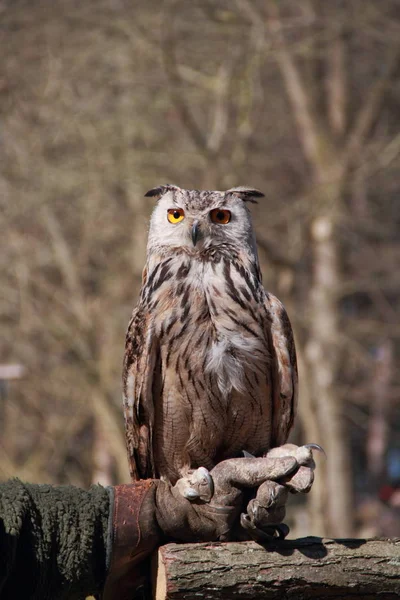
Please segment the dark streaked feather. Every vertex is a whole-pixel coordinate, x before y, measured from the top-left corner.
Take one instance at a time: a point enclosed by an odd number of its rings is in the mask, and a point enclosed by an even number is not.
[[[256,198],[260,198],[266,196],[262,192],[254,188],[244,186],[240,186],[227,190],[226,195],[231,193],[235,194],[241,198],[244,202],[248,202],[257,203]]]
[[[274,374],[274,385],[272,401],[272,426],[271,447],[279,446],[285,443],[293,425],[297,407],[298,387],[298,377],[296,353],[293,332],[286,310],[280,301],[271,294],[267,294],[265,306],[271,320],[270,328],[271,342],[276,359],[276,366]]]
[[[150,190],[146,192],[145,197],[154,197],[158,199],[164,194],[168,191],[174,189],[179,189],[175,186],[171,184],[164,184],[166,185],[161,185],[151,189]]]
[[[159,365],[157,365],[157,342],[154,335],[149,326],[149,317],[139,309],[135,309],[127,330],[123,372],[123,387],[125,426],[129,464],[132,480],[156,477],[156,470],[154,464],[152,446],[152,440],[154,421],[154,404],[153,391],[159,378]]]

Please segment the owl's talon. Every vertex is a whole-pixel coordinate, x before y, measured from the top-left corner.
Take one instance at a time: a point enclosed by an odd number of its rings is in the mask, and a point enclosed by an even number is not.
[[[185,489],[182,493],[184,497],[191,501],[199,498],[199,494],[194,488],[190,487],[190,488]]]
[[[210,498],[213,496],[214,492],[214,483],[211,475],[209,471],[204,467],[200,467],[196,470],[203,479],[202,483],[206,483],[207,487],[208,486]]]
[[[255,541],[259,543],[266,543],[274,541],[278,539],[283,540],[288,534],[290,530],[288,526],[284,523],[273,525],[269,525],[264,528],[257,527],[253,522],[250,516],[247,514],[242,513],[240,519],[241,526],[245,529],[250,537]]]
[[[255,458],[255,456],[254,455],[250,453],[245,450],[243,450],[242,453],[243,453],[243,457],[246,458]]]
[[[209,502],[214,494],[214,483],[212,477],[209,472],[205,467],[200,467],[190,473],[187,477],[183,477],[177,481],[175,487],[183,497],[190,501],[200,500],[204,502]]]
[[[284,523],[282,523],[277,525],[276,524],[275,528],[278,535],[279,539],[285,539],[289,533],[290,531],[290,529],[288,525]]]
[[[318,445],[320,444],[312,443],[308,443],[310,444],[306,444],[303,446],[312,450],[315,450],[322,453],[325,457],[326,459],[327,457],[326,453],[322,446]]]

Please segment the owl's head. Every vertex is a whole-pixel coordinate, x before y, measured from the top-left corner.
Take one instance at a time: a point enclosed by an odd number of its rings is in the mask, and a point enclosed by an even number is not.
[[[265,196],[256,189],[241,187],[233,188],[227,191],[209,191],[187,190],[171,185],[164,185],[150,190],[145,195],[149,197],[156,197],[158,201],[151,218],[148,246],[149,251],[162,251],[181,248],[194,255],[222,245],[247,250],[251,253],[256,253],[255,240],[250,212],[246,206],[246,202],[256,202],[256,198]]]

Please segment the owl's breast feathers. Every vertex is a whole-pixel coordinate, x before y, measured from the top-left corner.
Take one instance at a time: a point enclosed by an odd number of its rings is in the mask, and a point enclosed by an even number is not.
[[[271,445],[285,441],[293,422],[297,378],[295,352],[290,324],[281,303],[262,288],[257,264],[247,264],[238,256],[227,256],[223,252],[206,260],[196,260],[183,254],[161,260],[150,259],[144,279],[139,305],[134,312],[127,333],[124,367],[124,401],[128,451],[133,478],[163,476],[174,481],[189,468],[200,466],[210,468],[221,459],[240,454],[243,449],[256,454],[264,453]]]

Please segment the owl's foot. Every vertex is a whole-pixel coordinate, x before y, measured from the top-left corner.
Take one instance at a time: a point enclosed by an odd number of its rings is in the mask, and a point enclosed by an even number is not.
[[[325,454],[322,448],[317,444],[308,444],[299,447],[293,444],[286,444],[279,447],[271,449],[266,456],[272,459],[279,459],[290,456],[295,458],[298,466],[293,472],[277,481],[268,480],[259,487],[256,497],[250,501],[247,507],[247,514],[241,514],[241,525],[246,534],[258,542],[266,542],[277,538],[284,539],[290,530],[282,522],[285,516],[285,507],[289,493],[306,493],[311,489],[314,479],[315,464],[312,451],[316,450]],[[251,455],[244,451],[245,458],[251,458]]]
[[[182,495],[184,497],[190,501],[196,501],[200,500],[204,502],[209,502],[214,494],[214,485],[213,480],[208,470],[204,467],[199,467],[199,468],[191,472],[185,477],[180,478],[175,485],[175,487]]]
[[[266,455],[270,458],[280,458],[286,456],[293,456],[297,460],[299,467],[293,474],[281,481],[293,494],[297,492],[304,493],[310,492],[314,479],[315,464],[312,451],[315,450],[322,453],[326,456],[325,452],[322,447],[317,444],[311,443],[301,446],[297,446],[293,444],[286,444],[282,446],[271,449]]]
[[[288,490],[285,486],[273,481],[267,481],[258,488],[256,497],[250,501],[247,507],[247,514],[241,514],[241,525],[252,539],[259,542],[266,542],[275,539],[284,539],[289,532],[289,527],[281,522],[285,516],[285,507],[288,496]]]
[[[255,526],[248,514],[242,513],[240,521],[241,525],[245,530],[250,538],[259,543],[268,543],[278,539],[282,540],[285,539],[290,531],[289,527],[283,523],[266,526],[263,528]]]

